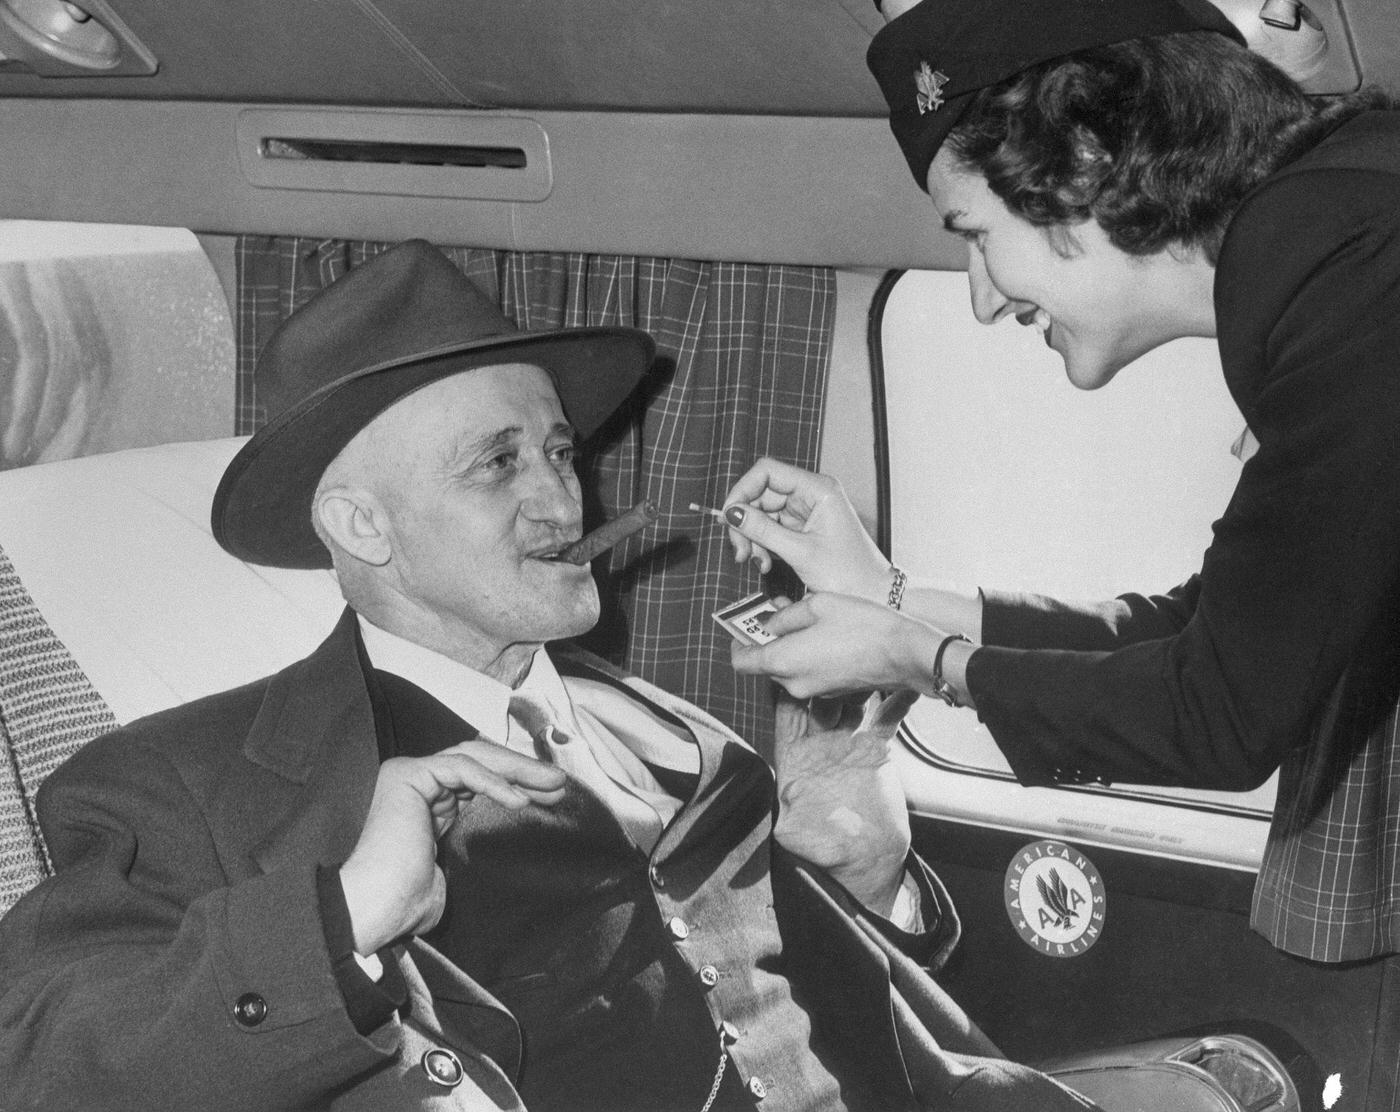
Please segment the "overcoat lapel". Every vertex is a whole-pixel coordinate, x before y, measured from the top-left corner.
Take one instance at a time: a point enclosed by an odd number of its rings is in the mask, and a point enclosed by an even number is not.
[[[244,744],[245,761],[233,775],[241,778],[220,795],[226,809],[238,811],[228,829],[252,832],[246,850],[260,873],[293,861],[342,862],[355,846],[372,798],[379,763],[372,714],[357,654],[355,614],[347,609],[331,634],[313,654],[273,677]]]
[[[373,712],[359,657],[356,617],[348,608],[329,637],[308,657],[273,677],[244,743],[244,761],[234,767],[213,819],[243,846],[242,871],[259,874],[292,863],[339,863],[353,850],[369,808],[378,771],[379,756]],[[491,1089],[500,1107],[514,1107],[515,1099],[504,1076],[518,1072],[521,1051],[517,1024],[500,1002],[429,945],[416,938],[399,951],[399,963],[410,989],[408,1045],[434,1040],[474,1059],[479,1048],[505,1071]],[[480,1084],[497,1066],[471,1069]]]

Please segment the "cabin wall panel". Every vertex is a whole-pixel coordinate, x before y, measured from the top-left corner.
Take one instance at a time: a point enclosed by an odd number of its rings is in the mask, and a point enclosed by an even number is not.
[[[239,163],[237,126],[246,104],[52,100],[7,98],[0,138],[0,216],[183,226],[200,232],[284,234],[387,240],[421,236],[437,242],[525,250],[555,250],[815,265],[936,268],[965,266],[964,248],[936,226],[927,197],[915,187],[883,120],[553,112],[530,114],[548,134],[554,188],[544,201],[522,203],[318,189],[254,187]],[[460,120],[466,133],[478,112],[419,114]],[[413,119],[414,113],[362,111],[365,118]]]
[[[820,457],[820,470],[839,479],[868,531],[876,534],[878,507],[871,370],[867,326],[871,303],[883,272],[866,270],[837,270],[837,301]]]

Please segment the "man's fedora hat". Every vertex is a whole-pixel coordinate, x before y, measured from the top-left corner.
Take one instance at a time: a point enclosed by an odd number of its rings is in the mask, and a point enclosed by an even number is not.
[[[940,146],[980,89],[1000,82],[1036,64],[1088,48],[1183,31],[1211,30],[1245,43],[1244,36],[1216,6],[1207,0],[922,0],[880,29],[867,51],[867,64],[880,85],[890,110],[890,127],[920,188],[926,190],[928,169]]]
[[[248,562],[290,568],[331,567],[330,554],[312,529],[311,512],[314,492],[328,465],[362,428],[405,395],[450,375],[490,365],[525,363],[541,367],[553,378],[565,413],[582,438],[596,431],[634,389],[655,358],[655,342],[646,332],[624,327],[575,328],[545,332],[522,332],[441,252],[422,240],[407,240],[350,271],[285,320],[258,356],[257,388],[271,418],[232,459],[216,490],[211,513],[213,537],[230,553]]]

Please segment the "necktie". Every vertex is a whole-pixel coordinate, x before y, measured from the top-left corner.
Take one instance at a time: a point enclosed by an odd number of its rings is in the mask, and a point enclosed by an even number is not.
[[[590,790],[617,819],[636,844],[649,852],[661,834],[662,822],[656,810],[637,795],[610,777],[600,764],[586,740],[574,737],[560,726],[549,704],[539,696],[517,692],[510,697],[509,714],[531,737],[539,760],[554,763]]]

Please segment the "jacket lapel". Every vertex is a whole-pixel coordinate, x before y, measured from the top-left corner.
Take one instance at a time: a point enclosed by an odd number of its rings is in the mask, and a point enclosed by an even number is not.
[[[233,770],[234,781],[221,795],[223,827],[232,838],[244,837],[247,856],[260,873],[293,861],[340,862],[351,853],[368,810],[379,765],[371,710],[358,658],[355,616],[348,608],[331,634],[313,654],[272,677],[244,743],[244,761]]]
[[[272,678],[244,743],[244,761],[237,765],[229,789],[221,794],[221,826],[235,834],[242,829],[248,868],[261,873],[292,862],[339,863],[354,849],[370,805],[380,760],[373,711],[360,656],[356,617],[348,608],[331,634],[313,654]],[[512,1077],[518,1071],[521,1054],[519,1027],[499,1002],[430,945],[413,938],[399,960],[411,993],[411,1024],[430,1037],[469,1052],[473,1046],[488,1055]]]

